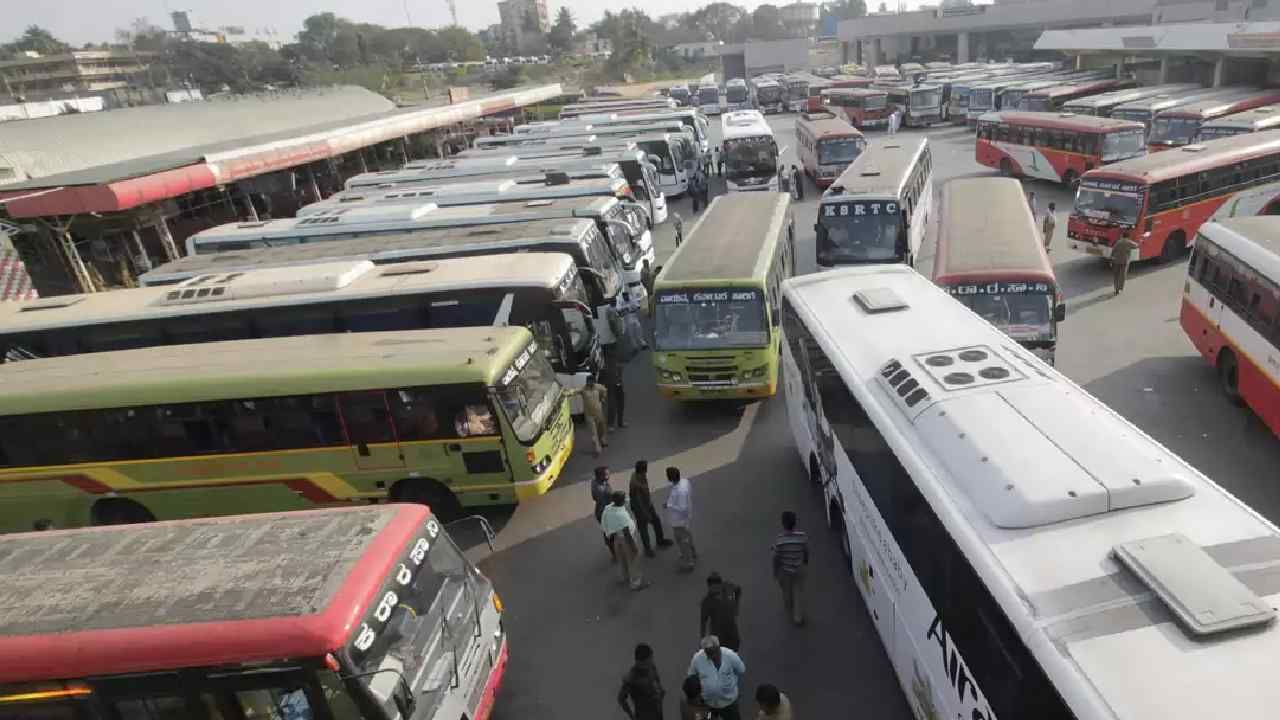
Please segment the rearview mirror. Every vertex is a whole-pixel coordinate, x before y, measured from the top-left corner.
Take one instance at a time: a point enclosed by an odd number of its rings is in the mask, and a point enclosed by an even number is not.
[[[1066,305],[1061,303],[1056,305],[1054,311],[1054,318],[1055,322],[1064,322],[1066,315]]]

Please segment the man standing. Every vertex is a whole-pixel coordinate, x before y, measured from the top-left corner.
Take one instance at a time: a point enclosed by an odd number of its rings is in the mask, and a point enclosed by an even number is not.
[[[742,594],[741,587],[731,582],[724,581],[718,572],[712,572],[706,579],[708,590],[701,602],[699,636],[715,635],[722,646],[736,652],[740,651],[740,635],[737,622]]]
[[[666,470],[667,479],[673,486],[665,504],[668,514],[668,520],[680,552],[680,566],[683,571],[691,571],[696,564],[697,554],[691,530],[693,509],[691,495],[691,488],[688,480],[681,477],[680,469],[670,465]]]
[[[730,649],[721,647],[718,638],[714,636],[702,638],[700,651],[693,656],[686,675],[697,676],[701,683],[702,697],[706,705],[716,712],[721,720],[740,720],[738,702],[740,677],[745,673],[745,666],[738,654]]]
[[[803,178],[797,166],[793,163],[791,167],[792,183],[792,188],[794,196],[797,201],[804,201],[804,195]]]
[[[634,654],[634,664],[624,676],[617,697],[617,701],[630,720],[663,720],[663,701],[665,694],[653,657],[653,650],[649,645],[642,643],[635,646]]]
[[[607,391],[608,400],[606,409],[609,427],[620,429],[627,427],[624,420],[625,400],[625,393],[623,385],[623,361],[618,351],[604,353],[604,363],[601,373],[601,380]]]
[[[762,684],[757,687],[756,698],[759,708],[756,720],[792,720],[791,706],[788,697],[775,686],[770,684]]]
[[[675,245],[678,248],[683,242],[684,229],[683,220],[679,213],[672,212],[671,217],[674,229]]]
[[[602,451],[602,447],[608,447],[607,437],[608,423],[605,411],[607,400],[607,392],[605,388],[595,382],[594,377],[588,376],[583,388],[569,391],[567,395],[579,395],[583,401],[584,416],[594,449],[594,456],[599,457]]]
[[[709,207],[709,195],[710,189],[709,174],[704,172],[699,172],[700,180],[699,187],[701,194],[701,199],[703,207]]]
[[[701,176],[696,170],[689,181],[689,193],[692,204],[692,212],[696,214],[701,209],[702,193],[700,188]]]
[[[1056,207],[1055,203],[1049,202],[1047,208],[1047,212],[1042,223],[1042,230],[1044,246],[1046,251],[1050,250],[1051,243],[1056,227],[1056,219],[1055,215]]]
[[[647,476],[648,465],[647,460],[638,460],[635,464],[635,469],[630,479],[629,490],[630,505],[638,527],[638,531],[646,557],[654,557],[649,531],[652,526],[658,547],[667,547],[673,544],[664,534],[660,519],[653,503]]]
[[[720,146],[716,146],[715,150],[716,152],[716,162],[718,175],[722,177],[724,176],[725,161],[725,154]]]
[[[780,164],[778,170],[779,192],[790,194],[792,192],[791,187],[791,177],[785,166]]]
[[[1121,235],[1119,239],[1113,247],[1111,259],[1113,278],[1114,295],[1118,296],[1124,289],[1127,276],[1127,270],[1133,253],[1139,246],[1125,235]]]
[[[786,510],[781,516],[782,532],[776,536],[772,549],[773,574],[782,591],[785,608],[794,624],[799,626],[804,624],[803,600],[803,586],[809,558],[807,534],[796,529],[797,521],[796,513]]]
[[[636,527],[634,520],[626,507],[626,492],[614,491],[611,497],[612,502],[603,510],[600,522],[607,541],[618,559],[622,581],[629,584],[631,590],[636,591],[646,587],[640,567],[638,547],[635,539]]]
[[[610,483],[610,472],[606,466],[596,466],[594,470],[590,488],[591,495],[594,505],[594,516],[597,524],[602,524],[602,514],[612,501],[612,489]],[[612,560],[616,562],[617,558],[616,552],[606,533],[604,535],[604,541],[611,554]]]

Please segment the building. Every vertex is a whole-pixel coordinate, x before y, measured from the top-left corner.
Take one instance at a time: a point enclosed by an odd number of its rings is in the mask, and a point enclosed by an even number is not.
[[[509,50],[518,53],[540,53],[545,43],[545,36],[551,25],[546,0],[499,0],[498,5],[502,35],[502,39]]]
[[[122,50],[82,50],[56,55],[31,54],[27,57],[0,62],[0,90],[14,100],[25,101],[67,98],[79,94],[100,93],[137,88],[144,84],[149,59],[154,54]]]
[[[676,44],[670,48],[672,53],[686,60],[691,61],[719,56],[721,49],[725,44],[721,41],[706,41],[704,42],[692,42]]]
[[[608,38],[599,36],[593,32],[587,32],[579,35],[575,43],[573,55],[597,58],[610,56],[613,50],[612,41]]]
[[[795,37],[809,37],[813,34],[819,20],[821,9],[818,4],[799,0],[791,4],[778,6],[783,26]]]
[[[748,78],[767,73],[785,73],[809,68],[811,63],[810,52],[814,42],[807,38],[770,41],[751,41],[743,44],[723,45],[720,50],[723,78]]]

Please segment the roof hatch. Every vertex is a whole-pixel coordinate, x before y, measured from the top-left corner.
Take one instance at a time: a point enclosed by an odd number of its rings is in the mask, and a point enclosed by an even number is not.
[[[300,267],[296,266],[264,269],[250,271],[199,275],[175,286],[163,294],[154,304],[163,306],[186,305],[283,295],[331,292],[345,287],[375,267],[370,260],[323,263]]]

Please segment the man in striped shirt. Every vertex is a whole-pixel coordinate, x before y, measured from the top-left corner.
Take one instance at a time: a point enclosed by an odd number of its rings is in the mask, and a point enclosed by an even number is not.
[[[781,516],[783,530],[775,539],[772,548],[773,573],[782,591],[785,607],[795,625],[799,626],[804,624],[802,596],[805,572],[809,561],[809,553],[807,535],[802,531],[796,530],[797,520],[796,514],[791,511],[784,511]]]

